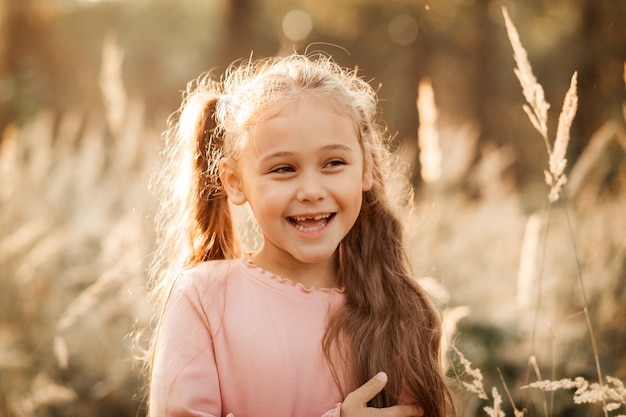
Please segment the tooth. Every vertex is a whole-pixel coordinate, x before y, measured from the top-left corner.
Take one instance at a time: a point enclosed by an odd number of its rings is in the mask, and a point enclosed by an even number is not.
[[[329,218],[330,216],[330,214],[320,214],[313,217],[297,216],[295,216],[291,217],[297,221],[316,220],[320,220]]]
[[[316,226],[307,227],[297,224],[295,226],[297,229],[303,232],[312,232],[320,230],[325,227],[326,223],[324,223],[324,224]]]

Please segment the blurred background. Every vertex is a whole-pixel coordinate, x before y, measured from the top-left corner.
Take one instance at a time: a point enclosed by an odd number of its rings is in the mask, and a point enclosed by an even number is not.
[[[142,367],[134,358],[145,343],[153,311],[145,293],[146,272],[154,242],[153,222],[157,201],[148,188],[168,116],[178,108],[186,83],[208,70],[219,76],[234,60],[323,50],[344,66],[357,69],[379,91],[381,114],[415,188],[416,208],[409,218],[411,256],[421,280],[440,303],[453,343],[485,373],[486,383],[502,388],[501,372],[519,408],[527,407],[529,415],[603,415],[599,405],[575,405],[567,392],[549,400],[519,387],[538,378],[528,361],[534,355],[545,378],[597,377],[593,345],[584,312],[587,305],[603,374],[626,378],[626,139],[624,116],[626,109],[626,1],[613,0],[0,0],[0,416],[143,416]],[[566,201],[549,205],[543,175],[548,162],[545,143],[528,120],[502,13],[506,6],[550,107],[548,125],[552,139],[572,73],[578,72],[578,111],[572,126],[568,154]],[[483,415],[484,402],[458,391],[462,415]],[[417,131],[435,138],[430,149]]]

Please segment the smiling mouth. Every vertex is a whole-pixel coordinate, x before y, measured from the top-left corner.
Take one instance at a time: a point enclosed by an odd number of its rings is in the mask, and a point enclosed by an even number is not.
[[[298,216],[288,217],[289,222],[298,230],[302,232],[313,232],[318,231],[324,228],[334,217],[336,213],[325,213],[327,214],[322,214],[312,217]]]

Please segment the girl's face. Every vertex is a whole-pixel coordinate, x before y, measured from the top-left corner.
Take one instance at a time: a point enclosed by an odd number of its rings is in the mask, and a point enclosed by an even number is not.
[[[335,254],[340,243],[353,226],[360,212],[363,192],[372,188],[372,178],[368,154],[364,154],[355,125],[351,118],[335,111],[320,100],[306,95],[299,100],[271,109],[267,118],[259,122],[250,130],[247,142],[237,163],[226,160],[222,167],[222,180],[232,202],[239,205],[248,202],[264,235],[264,243],[255,256],[255,262],[268,269],[280,274],[294,273],[288,277],[295,277],[304,265],[333,267]]]

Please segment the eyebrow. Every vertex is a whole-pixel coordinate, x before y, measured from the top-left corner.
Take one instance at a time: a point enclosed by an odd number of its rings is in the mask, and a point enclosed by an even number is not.
[[[342,144],[332,144],[324,146],[319,150],[324,151],[333,151],[335,150],[351,152],[354,150],[350,147]],[[262,160],[269,160],[274,158],[290,156],[294,154],[294,152],[286,151],[280,151],[269,154],[262,158]]]

